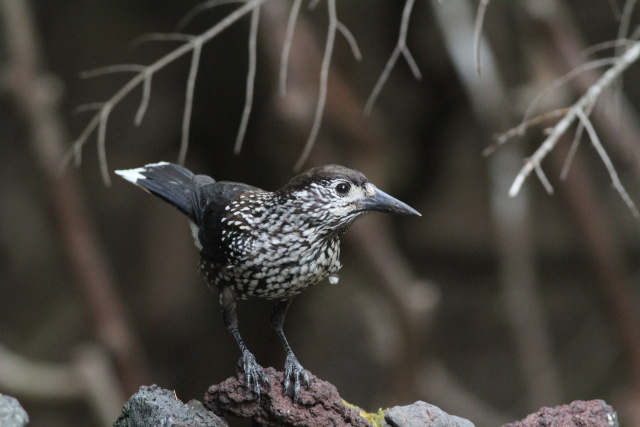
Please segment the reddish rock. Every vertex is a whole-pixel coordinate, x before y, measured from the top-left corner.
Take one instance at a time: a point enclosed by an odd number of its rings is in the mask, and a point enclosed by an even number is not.
[[[318,427],[334,426],[339,427],[353,426],[362,427],[371,427],[355,410],[345,406],[334,385],[319,379],[307,371],[310,381],[310,388],[301,387],[299,399],[295,404],[289,396],[283,396],[283,389],[282,384],[283,374],[272,368],[266,368],[265,372],[269,380],[270,387],[262,391],[258,402],[254,393],[246,389],[243,383],[244,377],[239,378],[232,377],[219,384],[210,387],[204,398],[204,405],[218,415],[251,418],[262,426],[280,426],[284,425]]]
[[[531,414],[521,421],[506,424],[502,427],[618,427],[619,425],[616,412],[602,400],[592,400],[590,401],[575,401],[567,405],[563,405],[552,408],[544,407],[535,413]]]

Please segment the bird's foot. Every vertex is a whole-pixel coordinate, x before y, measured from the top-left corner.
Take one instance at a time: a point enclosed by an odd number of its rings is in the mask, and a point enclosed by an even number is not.
[[[310,387],[310,381],[306,371],[298,361],[294,354],[290,352],[287,356],[285,363],[284,371],[283,390],[285,395],[291,396],[294,402],[298,401],[301,383],[302,381],[306,387]]]
[[[254,355],[247,351],[243,355],[238,362],[238,373],[243,372],[244,376],[245,387],[249,390],[253,391],[257,396],[257,400],[260,400],[261,381],[269,388],[270,384],[268,378],[263,369],[256,361]]]

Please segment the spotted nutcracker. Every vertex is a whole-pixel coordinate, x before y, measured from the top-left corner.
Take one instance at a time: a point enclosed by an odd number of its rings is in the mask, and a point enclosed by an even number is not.
[[[246,388],[253,390],[259,399],[261,382],[268,383],[265,373],[241,338],[237,325],[236,302],[250,296],[276,300],[270,322],[283,343],[286,353],[283,384],[285,392],[297,400],[301,384],[309,385],[308,376],[291,349],[283,331],[285,315],[293,297],[326,277],[332,283],[338,283],[340,237],[359,215],[372,211],[404,215],[420,215],[416,210],[378,189],[360,172],[337,165],[328,165],[314,168],[296,176],[278,191],[270,192],[242,183],[219,181],[204,175],[196,175],[182,166],[165,162],[161,162],[134,169],[115,172],[121,176],[174,206],[188,217],[196,246],[200,249],[200,268],[210,286],[218,291],[225,325],[233,335],[242,353],[239,365],[244,372]]]

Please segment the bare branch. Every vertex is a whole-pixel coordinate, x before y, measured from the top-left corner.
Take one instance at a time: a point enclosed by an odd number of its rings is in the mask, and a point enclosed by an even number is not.
[[[486,157],[492,154],[498,148],[514,138],[523,136],[528,129],[545,121],[560,117],[566,114],[568,110],[567,108],[561,108],[535,117],[519,124],[518,126],[514,127],[503,133],[498,135],[495,137],[496,141],[492,144],[483,150],[482,155]]]
[[[249,53],[248,68],[246,86],[246,98],[240,125],[234,149],[235,154],[239,154],[241,149],[251,112],[253,103],[254,88],[257,63],[257,39],[260,11],[260,7],[258,6],[252,11],[249,39]]]
[[[317,6],[320,2],[320,0],[310,0],[308,5],[308,9],[311,11],[313,11]]]
[[[143,82],[143,91],[140,104],[135,117],[134,122],[135,125],[138,126],[140,125],[148,107],[149,102],[151,93],[152,75],[148,75]]]
[[[560,179],[564,181],[567,177],[572,164],[576,153],[581,141],[584,128],[584,124],[580,121],[576,130],[572,144],[568,152],[562,167],[560,175]],[[593,105],[588,106],[584,113],[589,117],[595,105],[591,104]]]
[[[416,79],[420,79],[421,75],[413,59],[406,46],[406,38],[408,30],[409,21],[415,0],[406,0],[402,16],[399,37],[395,48],[386,64],[384,69],[374,87],[365,105],[364,112],[366,116],[370,115],[371,111],[376,100],[389,77],[393,68],[395,65],[400,54],[402,53],[412,70]]]
[[[595,104],[604,89],[608,87],[632,64],[637,60],[640,55],[640,42],[636,42],[616,60],[614,65],[605,72],[598,80],[568,111],[533,155],[525,164],[516,177],[509,191],[510,197],[515,197],[519,192],[522,185],[537,164],[539,164],[556,145],[560,138],[577,118],[579,110],[583,112],[590,105]]]
[[[355,59],[358,61],[362,61],[362,55],[355,38],[348,28],[340,22],[338,22],[337,28],[339,32],[343,35],[349,44]]]
[[[176,30],[180,31],[199,14],[204,11],[211,8],[222,5],[227,4],[242,2],[248,2],[248,0],[210,0],[202,3],[196,6],[181,19],[176,26]]]
[[[138,64],[120,64],[118,65],[113,65],[92,70],[86,71],[80,73],[80,77],[85,79],[92,78],[114,73],[123,72],[134,72],[139,73],[145,71],[145,66]]]
[[[546,191],[551,196],[554,192],[553,188],[541,167],[538,163],[534,169],[536,173],[536,174],[543,185]]]
[[[109,116],[111,111],[111,107],[105,105],[99,112],[100,115],[97,138],[98,150],[98,155],[100,167],[101,174],[103,178],[105,185],[110,186],[111,182],[107,164],[106,155],[106,128]]]
[[[474,29],[474,53],[476,64],[476,71],[479,77],[481,74],[481,68],[482,70],[481,62],[480,47],[482,31],[486,13],[490,0],[480,0],[478,7]]]
[[[185,105],[183,113],[183,117],[181,135],[181,143],[178,158],[178,164],[184,164],[188,149],[190,125],[192,112],[195,83],[199,66],[200,57],[201,53],[202,43],[198,42],[194,44],[194,46],[186,88],[185,101]]]
[[[619,6],[617,0],[609,0],[609,3],[615,18],[618,19],[620,19],[621,13],[620,7]]]
[[[620,18],[620,25],[618,29],[617,40],[624,40],[628,36],[630,27],[631,21],[635,7],[637,3],[637,0],[626,0]],[[616,47],[616,51],[615,52],[616,56],[621,56],[623,48],[625,47],[621,45]]]
[[[144,43],[151,41],[174,41],[187,42],[192,40],[195,36],[187,34],[179,33],[151,33],[139,37],[134,40],[129,44],[130,48],[135,48]]]
[[[581,65],[581,66],[575,68],[554,81],[550,86],[545,89],[534,98],[527,109],[523,117],[523,122],[527,120],[534,110],[540,100],[550,92],[566,84],[581,74],[590,70],[615,64],[619,58],[605,58],[603,59],[595,60]]]
[[[410,68],[416,80],[420,80],[422,79],[422,75],[413,56],[410,52],[406,46],[401,49],[401,52]]]
[[[141,70],[112,96],[96,114],[73,144],[71,149],[64,158],[62,167],[66,166],[71,158],[77,154],[87,141],[90,135],[100,126],[107,128],[100,122],[108,117],[108,112],[114,108],[120,101],[152,75],[183,56],[191,52],[195,52],[201,46],[212,39],[220,33],[267,0],[251,0],[232,12],[214,26],[199,35],[195,36],[187,42]],[[103,153],[101,157],[101,168],[104,172],[109,169],[106,164],[106,157]],[[110,73],[114,68],[118,70],[120,66],[113,66],[104,68]],[[131,71],[131,65],[126,65],[124,71]],[[179,156],[185,157],[182,151]]]
[[[618,39],[604,42],[592,45],[582,50],[581,54],[585,57],[588,57],[593,54],[607,49],[616,48],[621,46],[625,47],[633,43],[633,37],[627,39]]]
[[[329,17],[329,27],[321,66],[319,94],[313,123],[311,131],[304,148],[303,152],[293,168],[298,171],[306,161],[317,137],[323,114],[326,101],[328,81],[329,70],[337,29],[338,23],[335,0],[327,0]]]
[[[279,87],[281,96],[285,96],[286,92],[286,82],[287,78],[289,57],[291,49],[295,27],[301,6],[302,0],[294,0],[289,16],[286,29],[286,33],[281,56],[280,61]]]
[[[576,108],[576,115],[583,125],[589,136],[592,143],[608,171],[609,174],[612,180],[612,184],[636,219],[640,219],[640,213],[621,182],[615,168],[606,151],[602,145],[596,132],[591,122],[582,108]]]
[[[89,111],[95,111],[101,109],[104,105],[104,103],[98,102],[94,102],[92,103],[88,103],[77,106],[74,110],[74,113],[78,114],[81,113]]]

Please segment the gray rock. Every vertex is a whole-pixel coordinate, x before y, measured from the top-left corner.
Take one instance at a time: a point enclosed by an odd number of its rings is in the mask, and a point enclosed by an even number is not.
[[[474,427],[474,424],[468,420],[448,414],[439,408],[435,406],[422,401],[418,401],[410,405],[404,406],[397,406],[390,409],[385,413],[385,421],[392,427]]]
[[[185,404],[177,398],[172,391],[154,385],[141,387],[129,400],[123,407],[122,415],[114,422],[113,427],[229,427],[225,421],[204,407],[201,402],[193,400]]]
[[[0,426],[7,427],[24,427],[29,421],[29,417],[18,401],[18,400],[10,396],[0,394]]]

